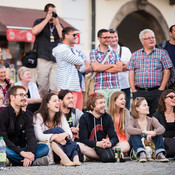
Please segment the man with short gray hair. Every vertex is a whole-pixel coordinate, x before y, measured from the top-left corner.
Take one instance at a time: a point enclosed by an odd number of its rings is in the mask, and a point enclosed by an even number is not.
[[[143,48],[133,53],[128,66],[129,74],[129,81],[130,85],[133,95],[133,100],[137,97],[145,97],[147,101],[150,108],[150,117],[154,113],[157,107],[159,98],[161,94],[161,93],[165,88],[170,75],[170,70],[168,70],[172,67],[172,63],[171,60],[168,55],[165,51],[161,49],[155,48],[156,42],[155,35],[153,31],[149,29],[144,29],[146,30],[141,31],[139,35],[140,40],[143,46]]]

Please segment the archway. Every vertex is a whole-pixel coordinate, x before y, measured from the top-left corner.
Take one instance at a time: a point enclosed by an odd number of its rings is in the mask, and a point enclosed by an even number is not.
[[[110,28],[117,28],[119,35],[119,43],[128,47],[133,52],[137,50],[142,47],[140,42],[139,39],[139,35],[140,31],[146,28],[149,28],[155,32],[157,43],[161,43],[164,39],[168,39],[169,38],[168,31],[168,26],[165,20],[160,11],[146,0],[137,0],[139,1],[135,1],[129,2],[122,6],[118,12],[116,14],[111,23]]]

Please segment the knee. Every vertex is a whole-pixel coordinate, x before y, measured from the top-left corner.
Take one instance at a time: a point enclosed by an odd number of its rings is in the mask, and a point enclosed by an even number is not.
[[[37,148],[41,151],[43,155],[47,155],[49,151],[49,148],[47,144],[40,144],[36,146],[38,147]]]
[[[124,154],[125,153],[129,152],[130,148],[130,145],[128,144],[125,145],[124,144],[122,148],[121,146],[121,150]]]

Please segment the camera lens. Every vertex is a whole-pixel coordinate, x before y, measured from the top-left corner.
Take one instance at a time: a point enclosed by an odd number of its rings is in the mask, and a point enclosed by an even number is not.
[[[58,15],[54,12],[52,12],[52,16],[55,18],[57,18]]]

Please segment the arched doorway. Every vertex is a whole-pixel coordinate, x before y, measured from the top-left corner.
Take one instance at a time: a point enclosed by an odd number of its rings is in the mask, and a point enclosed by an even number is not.
[[[141,30],[148,28],[154,31],[156,36],[157,43],[161,43],[164,39],[168,39],[169,38],[168,31],[168,26],[165,20],[160,11],[146,0],[137,0],[139,1],[134,1],[126,3],[124,6],[122,6],[115,16],[111,23],[110,28],[117,28],[119,35],[119,43],[128,47],[133,52],[141,48],[141,44],[139,40],[139,34]]]

